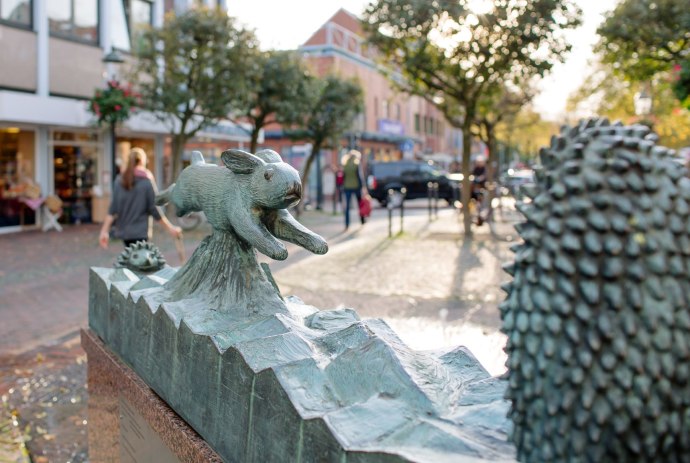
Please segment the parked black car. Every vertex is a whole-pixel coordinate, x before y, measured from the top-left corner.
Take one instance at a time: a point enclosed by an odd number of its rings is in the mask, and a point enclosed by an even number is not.
[[[394,162],[373,162],[369,164],[367,172],[367,185],[370,195],[382,205],[386,205],[389,189],[399,191],[404,187],[406,191],[406,199],[413,199],[428,197],[428,182],[437,182],[439,186],[439,197],[446,200],[450,205],[456,199],[458,184],[449,178],[445,173],[426,162],[416,161],[396,161]]]

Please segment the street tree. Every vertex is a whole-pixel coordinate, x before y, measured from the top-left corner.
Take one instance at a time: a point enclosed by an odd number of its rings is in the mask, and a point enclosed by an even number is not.
[[[496,164],[498,160],[498,136],[500,126],[512,121],[519,112],[534,98],[535,92],[534,88],[527,83],[517,86],[506,83],[502,86],[495,88],[493,92],[484,94],[479,102],[475,122],[475,128],[474,135],[486,144],[489,154],[489,161],[487,171],[487,177],[490,182],[494,180],[496,167],[501,167]],[[494,191],[489,191],[491,199]]]
[[[219,9],[195,8],[180,15],[168,14],[162,27],[148,30],[144,33],[132,74],[143,99],[143,106],[169,127],[172,140],[172,179],[176,178],[180,170],[182,155],[186,142],[201,130],[227,117],[239,108],[243,108],[250,82],[248,77],[252,68],[252,61],[258,52],[258,43],[253,31],[237,27],[234,20]]]
[[[544,146],[549,146],[551,137],[554,133],[558,133],[560,127],[557,123],[543,119],[539,113],[529,104],[521,107],[520,111],[505,118],[502,123],[497,127],[497,139],[501,140],[503,144],[511,150],[517,152],[523,161],[531,161],[535,160],[540,148]]]
[[[310,107],[312,90],[311,79],[303,62],[295,52],[287,51],[271,51],[260,54],[250,79],[251,84],[246,94],[247,100],[242,114],[243,118],[251,123],[250,138],[251,136],[250,152],[256,152],[260,131],[268,125],[277,123],[286,126],[290,126],[303,120]]]
[[[635,115],[634,98],[635,92],[638,87],[637,83],[628,80],[611,66],[600,63],[595,63],[593,70],[578,89],[568,98],[567,109],[583,118],[591,117],[595,115],[609,118],[611,120],[620,120],[626,124],[641,123],[652,126],[654,130],[660,137],[659,144],[673,148],[679,148],[690,145],[690,111],[681,107],[673,92],[674,81],[667,79],[658,79],[654,86],[652,115]]]
[[[594,50],[600,52],[604,63],[610,65],[627,78],[634,81],[648,81],[661,72],[669,72],[674,65],[690,58],[690,17],[687,0],[622,0],[608,15],[597,31],[601,38]]]
[[[362,89],[359,83],[353,80],[347,80],[334,76],[328,76],[322,79],[316,79],[312,80],[311,101],[307,115],[295,128],[285,131],[290,138],[306,140],[312,144],[311,152],[306,159],[302,171],[302,181],[303,191],[307,192],[307,187],[312,164],[322,149],[327,148],[339,149],[341,140],[347,131],[351,129],[355,119],[362,111],[364,106]],[[316,175],[322,175],[319,171]]]
[[[462,196],[465,232],[471,236],[471,218],[469,213],[470,187],[469,175],[470,169],[471,130],[477,116],[478,106],[483,96],[492,93],[507,81],[524,82],[548,72],[555,63],[562,60],[571,47],[562,32],[579,24],[580,10],[572,0],[538,0],[528,1],[506,0],[439,0],[432,2],[413,0],[378,0],[371,2],[365,10],[363,25],[369,36],[369,42],[381,53],[383,62],[402,77],[398,80],[401,88],[407,92],[425,97],[441,110],[450,124],[463,131],[463,179]]]

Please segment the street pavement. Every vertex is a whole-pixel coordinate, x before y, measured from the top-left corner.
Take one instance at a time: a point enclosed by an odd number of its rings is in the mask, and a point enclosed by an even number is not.
[[[462,240],[462,225],[456,212],[450,208],[440,208],[437,220],[429,220],[426,200],[406,202],[404,233],[400,234],[399,211],[394,211],[393,238],[388,238],[387,210],[376,207],[370,220],[363,226],[357,223],[345,232],[342,215],[316,211],[303,212],[300,219],[304,224],[326,238],[330,246],[329,254],[317,257],[294,245],[288,245],[289,257],[286,261],[276,262],[262,256],[262,260],[269,262],[275,278],[284,294],[294,295],[319,308],[353,307],[364,317],[383,317],[409,345],[421,349],[432,349],[464,344],[471,348],[492,373],[501,373],[504,359],[501,347],[505,339],[498,333],[499,319],[496,307],[502,296],[499,285],[506,279],[500,266],[511,259],[508,242],[494,239],[486,225],[475,229],[475,240]],[[20,353],[76,331],[87,324],[88,270],[90,266],[111,266],[122,249],[121,242],[113,241],[107,251],[97,246],[98,225],[67,226],[63,233],[34,231],[0,236],[0,354]],[[180,263],[173,241],[161,228],[155,228],[154,240],[173,267]],[[184,239],[187,257],[209,231],[208,224],[185,234]],[[502,224],[504,236],[513,233],[509,224]]]
[[[510,220],[498,223],[492,234],[486,225],[474,229],[474,240],[463,239],[461,218],[453,208],[439,208],[437,219],[430,220],[425,200],[406,202],[403,233],[400,229],[399,211],[395,210],[390,239],[387,210],[376,207],[369,221],[361,226],[356,219],[346,232],[343,217],[328,210],[303,212],[299,219],[304,225],[325,237],[330,249],[325,256],[317,256],[288,243],[289,258],[279,263],[261,255],[260,260],[267,262],[283,295],[296,295],[306,303],[324,310],[351,306],[364,318],[383,318],[409,346],[419,350],[442,349],[463,345],[469,348],[493,375],[505,371],[504,335],[499,332],[500,321],[497,307],[503,297],[500,286],[507,278],[500,267],[512,259],[511,240],[515,235]],[[99,225],[66,226],[63,233],[34,231],[0,236],[0,398],[22,416],[32,440],[28,444],[34,461],[87,461],[85,434],[86,422],[85,355],[79,347],[77,334],[80,327],[87,327],[88,269],[92,266],[111,266],[123,248],[121,242],[112,242],[108,250],[101,250],[97,244]],[[171,266],[180,265],[173,239],[157,226],[153,239]],[[184,241],[187,257],[210,230],[207,223],[185,234]],[[517,218],[514,212],[507,219]]]

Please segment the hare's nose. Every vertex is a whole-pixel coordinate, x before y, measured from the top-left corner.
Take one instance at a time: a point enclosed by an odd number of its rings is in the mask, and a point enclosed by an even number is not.
[[[286,193],[286,196],[296,196],[297,198],[301,199],[302,193],[302,187],[300,182],[293,182],[292,184]]]

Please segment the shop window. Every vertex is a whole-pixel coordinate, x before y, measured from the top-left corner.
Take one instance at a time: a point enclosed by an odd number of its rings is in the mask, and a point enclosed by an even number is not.
[[[414,128],[416,133],[419,133],[420,131],[420,117],[419,113],[416,113],[414,116]]]
[[[27,27],[31,27],[32,23],[32,12],[33,6],[31,0],[0,0],[0,19],[3,22],[9,23],[13,25],[18,25]]]
[[[37,200],[43,195],[36,182],[34,168],[35,162],[34,133],[16,128],[0,128],[0,227],[34,224],[36,217],[34,210],[31,206],[31,200]]]
[[[98,167],[97,162],[99,150],[103,148],[97,141],[97,135],[89,133],[53,132],[54,182],[55,192],[63,202],[63,214],[60,221],[71,223],[82,223],[92,221],[92,195],[94,186],[98,185]]]
[[[98,43],[98,0],[51,0],[47,2],[49,24],[50,30],[53,35],[82,41],[94,44]]]

